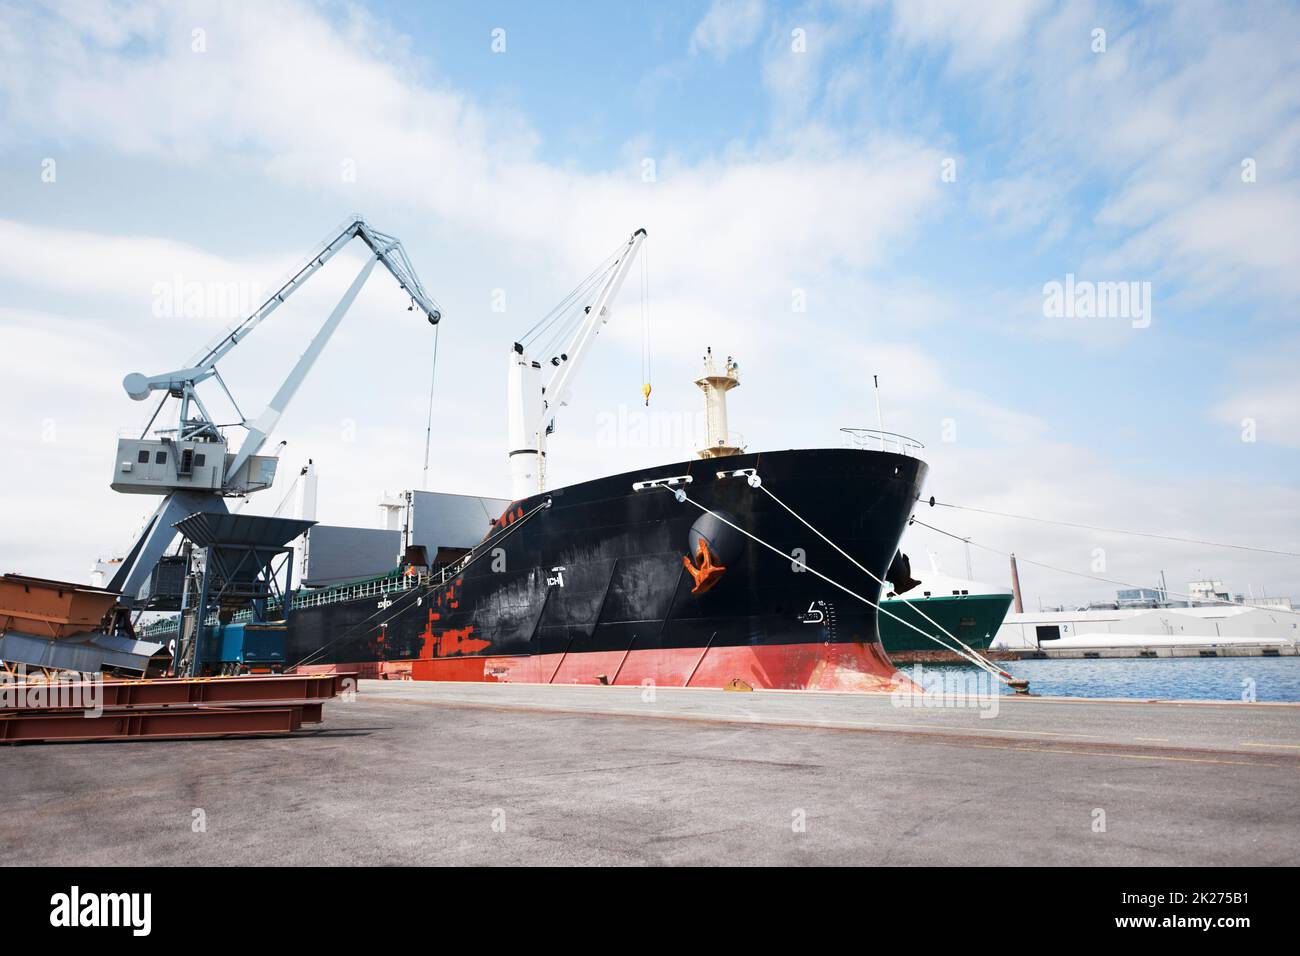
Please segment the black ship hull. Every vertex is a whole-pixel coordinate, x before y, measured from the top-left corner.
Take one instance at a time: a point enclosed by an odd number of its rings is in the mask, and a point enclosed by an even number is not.
[[[763,688],[877,689],[887,685],[895,671],[880,646],[875,609],[807,570],[811,568],[874,602],[880,586],[743,477],[718,477],[718,472],[753,468],[765,487],[876,575],[885,577],[928,469],[918,458],[850,448],[759,453],[677,463],[568,486],[512,503],[474,553],[475,561],[441,587],[423,585],[387,595],[298,609],[289,618],[287,659],[306,671],[357,670],[364,676],[439,680],[723,686],[737,682]],[[779,555],[663,487],[634,490],[633,484],[690,475],[691,483],[680,485],[693,501],[782,551]]]

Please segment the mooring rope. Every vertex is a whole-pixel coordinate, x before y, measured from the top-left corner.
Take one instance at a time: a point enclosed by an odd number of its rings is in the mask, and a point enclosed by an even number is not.
[[[980,657],[971,657],[959,649],[946,644],[936,636],[928,633],[870,600],[769,543],[691,498],[683,490],[660,486],[676,496],[678,500],[687,502],[791,562],[800,566],[840,590],[935,642],[982,669],[1009,686],[1014,679]]]
[[[888,583],[858,561],[790,507],[762,483],[756,472],[754,476],[759,481],[757,487],[805,526],[870,577],[884,588]],[[949,631],[909,599],[900,594],[898,596],[905,604],[938,629],[947,637],[964,649],[970,657],[977,658],[996,670],[1000,675],[1009,680],[1015,679],[1012,675],[999,668]]]

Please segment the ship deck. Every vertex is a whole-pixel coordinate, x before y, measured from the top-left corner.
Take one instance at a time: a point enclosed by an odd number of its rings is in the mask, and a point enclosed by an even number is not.
[[[980,708],[897,707],[888,695],[660,689],[647,701],[640,687],[574,687],[363,681],[356,701],[331,703],[323,727],[284,738],[18,746],[1,753],[0,798],[9,809],[0,821],[0,863],[6,864],[754,864],[1293,864],[1300,856],[1300,809],[1291,798],[1300,779],[1300,705],[1019,698],[1000,700],[996,716],[982,717]],[[192,832],[195,810],[203,810],[207,832]]]

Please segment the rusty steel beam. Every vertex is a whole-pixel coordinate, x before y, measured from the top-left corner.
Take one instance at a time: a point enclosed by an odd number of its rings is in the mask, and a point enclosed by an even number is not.
[[[97,710],[104,715],[121,717],[142,714],[192,713],[197,711],[232,710],[260,710],[289,708],[302,713],[302,723],[318,723],[323,721],[323,708],[326,701],[288,701],[269,704],[239,704],[227,705],[181,704],[142,708],[136,707],[104,706]],[[52,716],[77,716],[87,719],[87,708],[77,707],[55,708],[0,708],[0,719]]]
[[[260,706],[323,703],[337,696],[343,688],[343,681],[348,678],[355,680],[355,674],[323,674],[319,675],[290,675],[124,681],[114,680],[101,682],[92,696],[89,684],[71,682],[54,685],[50,689],[77,701],[96,699],[105,710],[129,708],[155,708],[192,705],[227,706]],[[62,707],[52,705],[38,709],[42,711],[83,710],[82,706]],[[23,713],[23,708],[16,711],[0,710],[0,714],[8,712]]]
[[[67,713],[48,713],[0,716],[0,742],[77,741],[108,740],[127,738],[152,739],[170,739],[242,735],[277,735],[291,733],[299,729],[304,721],[318,723],[321,716],[319,705],[290,707],[202,707],[108,713],[98,717],[88,717]]]
[[[277,675],[215,678],[171,679],[104,683],[105,690],[113,693],[113,706],[162,706],[182,703],[223,705],[327,700],[337,695],[341,684],[335,675]]]
[[[292,733],[305,724],[321,724],[325,702],[339,694],[352,674],[286,675],[282,676],[106,681],[93,686],[87,683],[60,683],[48,689],[68,702],[60,706],[57,698],[46,702],[48,706],[0,708],[0,743],[128,739],[171,739],[236,735],[271,735]],[[96,700],[100,712],[88,717],[85,702]]]

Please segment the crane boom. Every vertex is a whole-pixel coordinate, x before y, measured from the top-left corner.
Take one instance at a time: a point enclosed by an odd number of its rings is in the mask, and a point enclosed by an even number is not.
[[[440,321],[441,313],[423,288],[397,238],[375,231],[362,217],[355,217],[337,236],[328,242],[254,312],[190,364],[200,368],[208,368],[214,365],[300,287],[353,238],[361,238],[394,277],[433,325]]]
[[[611,270],[609,277],[589,310],[573,341],[566,361],[562,362],[545,389],[545,413],[542,421],[537,424],[543,429],[553,421],[559,406],[568,404],[572,391],[572,384],[580,367],[602,326],[608,321],[610,307],[625,281],[646,234],[645,229],[638,229],[629,239],[621,255]]]
[[[541,381],[541,364],[530,359],[522,345],[517,343],[512,347],[508,385],[509,417],[509,454],[512,478],[512,494],[517,501],[545,488],[545,464],[547,437],[552,430],[560,407],[569,403],[576,375],[601,329],[611,316],[612,304],[621,288],[646,237],[646,229],[637,229],[620,250],[592,304],[588,307],[567,351],[556,359],[558,367],[544,387]]]

